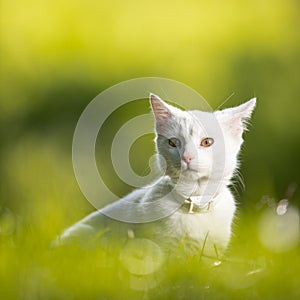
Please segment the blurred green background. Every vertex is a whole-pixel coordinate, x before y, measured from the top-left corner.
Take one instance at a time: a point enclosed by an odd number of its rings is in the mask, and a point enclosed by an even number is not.
[[[241,157],[243,162],[241,170],[246,186],[245,190],[238,189],[240,212],[234,243],[235,255],[247,250],[256,258],[259,251],[273,252],[260,243],[257,230],[257,224],[264,209],[274,209],[279,200],[288,197],[292,206],[299,206],[300,190],[293,191],[300,180],[299,156],[300,150],[299,86],[300,70],[300,2],[296,0],[194,1],[130,1],[113,0],[109,1],[27,0],[12,1],[1,0],[1,148],[0,251],[1,284],[9,296],[19,295],[22,299],[34,299],[34,288],[24,291],[20,287],[23,281],[16,275],[21,269],[33,270],[35,279],[38,261],[31,263],[32,257],[37,256],[61,230],[94,209],[80,192],[73,173],[71,155],[72,139],[77,120],[85,106],[101,91],[119,82],[133,78],[148,76],[165,77],[182,82],[195,89],[215,108],[234,93],[224,107],[236,105],[254,96],[258,97],[258,103]],[[299,290],[287,278],[295,278],[296,266],[299,267],[299,243],[280,256],[289,257],[286,277],[292,295],[299,295]],[[136,168],[140,165],[144,166],[154,149],[150,138],[138,143],[143,155],[134,155]],[[147,102],[142,103],[136,113],[148,109]],[[127,189],[119,185],[118,193],[126,193]],[[269,287],[276,281],[272,275],[269,279]],[[37,285],[34,281],[27,284],[31,287]],[[124,119],[131,114],[123,111]],[[283,265],[277,273],[287,269]]]

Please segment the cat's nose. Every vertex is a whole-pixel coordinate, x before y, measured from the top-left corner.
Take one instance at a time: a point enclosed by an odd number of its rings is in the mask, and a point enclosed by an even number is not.
[[[183,155],[183,159],[188,165],[190,163],[193,158],[192,156],[188,155]]]

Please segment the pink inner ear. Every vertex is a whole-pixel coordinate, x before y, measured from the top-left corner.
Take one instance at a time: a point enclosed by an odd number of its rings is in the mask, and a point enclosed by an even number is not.
[[[171,113],[169,109],[165,106],[163,102],[155,97],[156,96],[151,95],[151,103],[153,111],[154,114],[157,121],[162,121],[167,119],[171,117]]]
[[[229,124],[229,129],[232,133],[233,135],[237,136],[241,136],[243,132],[243,126],[241,122],[235,122],[237,123],[233,123]]]
[[[154,112],[156,119],[160,121],[165,120],[171,117],[171,113],[169,111],[162,109],[156,109]]]
[[[246,125],[249,118],[250,118],[256,103],[256,99],[254,98],[247,102],[240,105],[236,107],[225,109],[221,111],[217,111],[216,114],[217,117],[235,136],[241,136],[244,130],[247,130]]]

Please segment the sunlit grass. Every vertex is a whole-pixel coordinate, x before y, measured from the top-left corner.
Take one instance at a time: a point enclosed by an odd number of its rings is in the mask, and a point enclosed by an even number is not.
[[[187,259],[184,253],[162,265],[160,269],[148,274],[134,274],[134,262],[131,267],[123,263],[125,254],[131,256],[131,253],[124,253],[124,249],[119,245],[118,250],[122,254],[121,258],[116,251],[109,253],[100,248],[87,251],[74,246],[64,247],[57,249],[46,246],[43,239],[49,240],[50,236],[39,237],[36,233],[36,229],[23,229],[21,233],[1,236],[1,293],[4,299],[12,299],[16,297],[22,299],[122,299],[130,297],[132,299],[183,299],[198,299],[202,297],[209,299],[231,299],[243,297],[249,299],[260,298],[280,299],[288,295],[294,300],[299,294],[299,245],[295,246],[292,250],[282,253],[275,253],[265,250],[254,243],[250,243],[244,253],[239,253],[237,257],[229,255],[224,260],[202,259],[198,256]],[[253,237],[256,233],[252,231],[247,231],[242,233]],[[138,251],[138,245],[134,251]],[[140,260],[144,259],[141,255]]]
[[[278,200],[264,197],[256,200],[258,210],[240,211],[231,245],[226,255],[221,258],[209,258],[201,256],[201,252],[190,258],[180,249],[171,249],[174,255],[162,259],[160,249],[149,240],[131,239],[130,244],[112,240],[110,250],[105,249],[100,245],[93,247],[80,247],[72,244],[53,248],[53,242],[65,227],[82,216],[90,209],[88,205],[81,203],[81,197],[73,182],[72,171],[64,162],[61,151],[52,147],[49,152],[49,140],[43,142],[39,139],[39,149],[36,153],[31,146],[37,141],[32,137],[29,144],[23,142],[11,154],[10,167],[13,171],[13,180],[19,188],[14,192],[27,204],[23,206],[18,203],[19,213],[1,206],[0,227],[0,262],[1,298],[6,299],[200,299],[282,299],[288,295],[290,299],[296,299],[299,294],[300,267],[299,236],[299,212],[293,205],[282,207],[287,202],[282,202],[278,205]],[[32,170],[28,177],[27,169]]]
[[[172,257],[162,257],[159,249],[148,240],[133,239],[130,244],[112,240],[110,250],[104,249],[101,244],[91,247],[72,245],[53,247],[53,242],[63,230],[93,210],[81,194],[73,174],[70,153],[59,141],[67,135],[53,135],[50,131],[46,137],[32,133],[28,133],[14,143],[14,148],[5,152],[5,158],[2,162],[8,196],[2,203],[0,211],[0,264],[1,298],[6,299],[153,299],[248,299],[281,299],[289,295],[290,299],[296,299],[300,292],[298,285],[300,280],[299,213],[295,205],[297,201],[292,192],[287,193],[287,200],[280,201],[280,197],[268,196],[251,198],[247,206],[241,206],[235,223],[232,242],[225,256],[221,258],[209,258],[201,255],[201,248],[195,257],[188,257],[181,248],[171,249]],[[272,177],[261,174],[261,186],[257,185],[257,189],[265,189],[265,182],[272,182]],[[247,194],[258,194],[254,187],[248,187]],[[294,190],[296,186],[292,185],[288,190]]]
[[[300,299],[299,194],[287,197],[284,193],[290,183],[299,180],[298,166],[299,154],[299,4],[294,0],[244,1],[232,0],[221,5],[220,1],[154,1],[148,2],[134,1],[14,1],[2,0],[1,5],[1,86],[0,210],[0,299],[246,299]],[[255,95],[258,99],[258,104],[242,157],[246,185],[246,189],[238,199],[239,209],[235,223],[232,242],[225,257],[213,259],[201,256],[189,257],[181,249],[171,249],[178,255],[161,260],[160,252],[154,245],[154,255],[144,262],[145,245],[152,245],[149,241],[134,240],[130,247],[111,240],[113,251],[107,251],[101,248],[85,249],[72,245],[54,249],[52,243],[63,230],[93,210],[80,191],[73,174],[71,158],[72,135],[81,111],[90,100],[105,88],[120,81],[142,76],[156,76],[167,77],[183,82],[203,94],[214,109],[233,92],[237,94],[224,106],[237,104]],[[137,141],[132,153],[133,167],[143,173],[148,151],[139,150],[148,141]],[[283,198],[287,198],[289,206],[285,207]],[[144,154],[137,157],[138,150]]]

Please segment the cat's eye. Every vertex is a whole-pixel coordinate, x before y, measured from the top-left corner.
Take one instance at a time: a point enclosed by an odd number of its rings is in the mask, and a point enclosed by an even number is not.
[[[205,138],[201,141],[200,145],[204,147],[209,147],[214,143],[214,139],[212,138]]]
[[[180,145],[180,141],[178,139],[174,138],[170,138],[169,140],[168,138],[168,143],[171,147],[175,148],[179,146]]]

